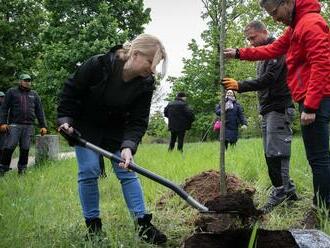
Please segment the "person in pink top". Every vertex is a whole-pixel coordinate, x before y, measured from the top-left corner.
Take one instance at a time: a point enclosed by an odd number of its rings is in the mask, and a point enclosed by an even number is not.
[[[328,127],[330,118],[330,37],[329,26],[320,13],[321,9],[320,3],[316,0],[261,0],[260,4],[276,22],[284,23],[287,27],[283,34],[271,44],[263,46],[251,48],[239,48],[241,49],[229,48],[225,49],[225,56],[228,58],[235,58],[243,60],[265,60],[275,58],[286,54],[286,61],[288,69],[287,82],[294,101],[298,102],[301,115],[301,129],[307,158],[312,169],[313,177],[314,195],[313,204],[316,206],[324,206],[329,209],[330,205],[330,166],[329,143],[329,131]]]

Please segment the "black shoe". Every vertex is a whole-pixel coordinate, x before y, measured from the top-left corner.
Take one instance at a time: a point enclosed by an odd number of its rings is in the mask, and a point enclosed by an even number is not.
[[[0,177],[3,177],[7,171],[8,173],[8,171],[12,169],[5,166],[1,165],[0,166]]]
[[[22,175],[26,174],[26,168],[22,169],[18,169],[18,175],[22,176]]]
[[[137,219],[138,229],[139,230],[138,234],[141,238],[143,240],[149,243],[154,244],[161,244],[166,242],[167,240],[167,238],[165,234],[160,231],[150,222],[152,218],[152,215],[150,214],[145,214],[143,218],[139,218]]]
[[[282,187],[273,187],[267,202],[260,210],[265,214],[266,214],[270,213],[273,209],[284,201],[285,201],[287,197],[284,191],[284,188]]]
[[[85,222],[88,229],[88,232],[85,237],[85,240],[97,241],[101,241],[106,238],[106,233],[102,231],[102,223],[100,218],[95,218],[91,219],[86,219]]]

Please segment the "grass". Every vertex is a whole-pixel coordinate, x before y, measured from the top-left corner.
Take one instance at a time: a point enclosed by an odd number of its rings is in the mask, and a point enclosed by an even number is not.
[[[77,190],[77,167],[74,159],[48,163],[30,168],[25,176],[19,178],[14,170],[0,180],[0,233],[1,247],[94,247],[91,242],[84,242],[85,227],[81,212]],[[135,159],[136,163],[178,184],[182,183],[185,179],[205,170],[213,169],[218,170],[219,166],[219,142],[211,143],[197,143],[185,144],[184,153],[175,152],[167,153],[167,145],[163,144],[141,145]],[[139,241],[134,231],[134,224],[126,208],[121,192],[120,185],[115,176],[110,170],[110,162],[106,161],[108,178],[100,180],[101,207],[101,216],[108,239],[94,246],[96,247],[154,247]],[[145,194],[146,203],[154,218],[153,222],[170,237],[166,247],[179,247],[184,238],[192,233],[193,229],[192,225],[196,211],[188,206],[177,196],[169,200],[164,210],[156,210],[157,199],[170,190],[158,184],[141,176],[141,180]],[[292,148],[291,176],[294,180],[302,200],[289,207],[284,204],[272,212],[259,227],[269,229],[287,229],[293,227],[299,227],[299,221],[303,219],[304,213],[311,207],[312,191],[312,185],[311,172],[306,159],[301,139],[295,137]],[[226,155],[226,164],[227,172],[236,174],[253,185],[257,190],[255,197],[255,202],[261,204],[266,201],[270,184],[263,156],[262,144],[260,139],[241,139],[235,148],[229,149]],[[329,221],[322,221],[322,229],[330,235],[330,228]]]

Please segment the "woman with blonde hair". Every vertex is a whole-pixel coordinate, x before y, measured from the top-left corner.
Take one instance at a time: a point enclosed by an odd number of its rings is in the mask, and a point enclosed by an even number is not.
[[[160,40],[152,35],[142,34],[131,42],[111,49],[108,53],[94,56],[81,65],[75,73],[68,78],[61,93],[58,109],[58,129],[64,129],[68,132],[79,131],[84,139],[123,158],[126,163],[119,163],[111,161],[114,172],[121,183],[123,193],[126,204],[137,225],[140,238],[150,243],[158,244],[166,242],[168,237],[151,224],[152,215],[147,213],[144,202],[142,189],[137,175],[126,168],[136,152],[139,143],[147,128],[152,95],[155,88],[155,80],[156,66],[163,60],[162,77],[165,73],[167,57],[165,49]],[[75,149],[78,165],[78,189],[83,213],[90,238],[102,233],[102,223],[100,217],[98,179],[100,175],[99,155],[90,149],[75,145]]]

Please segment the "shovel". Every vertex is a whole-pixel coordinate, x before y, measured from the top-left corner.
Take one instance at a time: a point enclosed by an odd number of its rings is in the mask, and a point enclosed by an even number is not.
[[[211,211],[205,206],[196,200],[180,187],[172,182],[144,168],[143,168],[132,162],[130,162],[127,168],[150,179],[172,190],[192,207],[198,210],[202,213],[216,213],[216,211]],[[61,135],[66,138],[69,142],[71,144],[77,145],[88,148],[100,154],[109,159],[113,159],[117,162],[126,162],[122,158],[87,141],[83,139],[78,131],[74,129],[74,133],[68,133],[68,131],[60,128]],[[231,213],[236,213],[236,211],[227,210],[226,213],[230,212]]]

